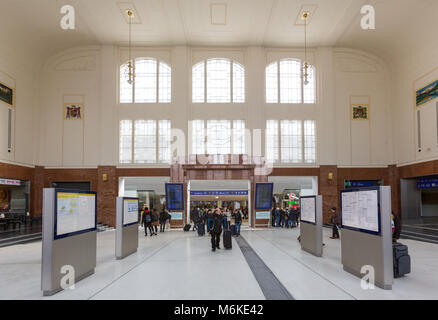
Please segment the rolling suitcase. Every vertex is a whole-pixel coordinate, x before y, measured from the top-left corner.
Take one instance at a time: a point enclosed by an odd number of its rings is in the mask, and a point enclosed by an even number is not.
[[[197,226],[198,235],[200,236],[204,236],[205,234],[205,225],[203,223],[199,223]]]
[[[393,242],[393,250],[394,272],[394,277],[396,278],[404,276],[406,274],[410,273],[411,269],[411,261],[410,257],[408,253],[408,248],[407,246],[400,243],[395,242],[394,244]]]
[[[183,230],[186,232],[190,231],[191,227],[191,225],[189,224],[187,224],[185,225]]]
[[[236,236],[237,234],[237,230],[236,225],[231,225],[230,230],[231,230],[231,234],[232,236]]]
[[[223,234],[223,244],[225,249],[232,249],[232,242],[231,231],[229,230],[225,230]]]

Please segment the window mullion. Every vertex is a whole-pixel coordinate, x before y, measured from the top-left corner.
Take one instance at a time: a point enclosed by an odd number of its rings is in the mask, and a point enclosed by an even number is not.
[[[135,94],[136,72],[136,63],[133,61],[131,61],[132,65],[132,97],[132,102],[135,103],[136,103],[135,98]]]
[[[156,60],[156,98],[155,103],[159,103],[160,102],[159,99],[159,75],[160,77],[159,72],[159,62],[160,61]]]
[[[159,163],[160,144],[159,142],[160,138],[159,133],[159,124],[160,124],[159,120],[155,120],[156,131],[155,133],[156,147],[155,145],[156,151],[156,163]]]
[[[233,79],[233,71],[234,73],[233,66],[234,62],[230,60],[230,103],[233,103],[234,101],[234,96],[233,98],[234,92],[234,91],[233,84],[234,86]]]
[[[208,91],[207,86],[207,60],[205,60],[204,63],[204,103],[207,103],[207,89]]]
[[[280,99],[281,95],[280,92],[281,94],[281,90],[280,83],[281,85],[280,76],[280,61],[277,61],[277,88],[278,86],[277,95],[277,103],[281,103]]]
[[[301,161],[303,164],[305,161],[305,130],[304,128],[305,122],[304,120],[300,120],[301,122],[301,132],[302,138],[301,136],[302,143],[302,147],[301,145],[302,150],[302,154]]]
[[[135,151],[135,142],[134,144],[135,138],[135,121],[133,120],[131,120],[131,163],[135,163],[135,157],[134,159]]]
[[[282,163],[282,156],[281,147],[282,149],[281,142],[281,125],[281,121],[277,120],[276,119],[277,125],[277,146],[278,158],[277,163]]]

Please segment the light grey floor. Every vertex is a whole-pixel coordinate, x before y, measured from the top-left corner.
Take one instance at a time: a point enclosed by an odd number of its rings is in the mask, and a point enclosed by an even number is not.
[[[140,245],[138,252],[120,261],[114,259],[114,231],[98,233],[98,253],[96,274],[76,284],[75,289],[61,292],[52,297],[43,298],[40,289],[41,261],[41,242],[0,248],[0,299],[192,299],[196,300],[201,299],[265,299],[263,294],[236,242],[233,239],[233,251],[222,250],[212,253],[208,237],[199,238],[194,232],[171,231],[151,238],[139,233]],[[343,271],[340,261],[340,241],[328,239],[330,230],[324,229],[324,241],[326,245],[323,258],[317,258],[300,250],[297,230],[246,230],[241,232],[250,245],[295,299],[438,299],[438,245],[408,240],[403,240],[409,247],[412,260],[412,273],[405,278],[396,279],[392,291],[378,289],[365,291],[361,289],[359,279]]]

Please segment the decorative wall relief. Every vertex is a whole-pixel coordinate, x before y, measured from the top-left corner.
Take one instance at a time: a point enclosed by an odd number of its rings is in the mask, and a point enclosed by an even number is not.
[[[369,120],[369,105],[363,104],[359,105],[355,104],[352,104],[351,107],[352,120]]]
[[[74,104],[64,104],[64,120],[82,120],[83,118],[83,104],[81,103],[76,103]]]

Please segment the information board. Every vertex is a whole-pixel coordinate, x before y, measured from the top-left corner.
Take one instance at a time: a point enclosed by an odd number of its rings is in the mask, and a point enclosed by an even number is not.
[[[169,212],[170,216],[171,216],[171,220],[183,220],[183,213],[181,212]]]
[[[96,212],[97,201],[96,193],[90,192],[80,192],[56,191],[55,204],[55,239],[70,236],[79,233],[89,231],[96,230],[96,221],[97,217]]]
[[[255,210],[269,210],[272,208],[273,188],[273,183],[256,183],[255,194]]]
[[[133,224],[138,223],[138,199],[134,198],[124,198],[123,201],[123,226],[128,226]]]
[[[166,206],[168,210],[184,210],[184,188],[182,183],[166,183],[165,187],[166,193]]]
[[[341,196],[341,205],[342,209],[341,213],[342,227],[357,229],[362,231],[380,234],[379,204],[379,193],[377,189],[372,190],[362,190],[342,191]]]
[[[300,200],[300,219],[303,223],[304,222],[315,224],[316,222],[316,199],[313,195],[309,197],[301,197]]]
[[[256,219],[270,219],[270,211],[256,211]]]

